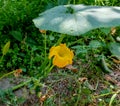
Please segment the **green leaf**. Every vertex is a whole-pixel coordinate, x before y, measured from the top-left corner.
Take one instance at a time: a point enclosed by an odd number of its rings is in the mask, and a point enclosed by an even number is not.
[[[68,0],[58,0],[58,5],[64,5],[68,3],[70,1]]]
[[[89,48],[90,47],[95,49],[103,46],[103,45],[100,41],[96,40],[92,40],[89,44]]]
[[[27,37],[26,41],[29,46],[33,47],[34,45],[38,45],[37,44],[35,40],[29,37]]]
[[[103,67],[105,72],[111,73],[112,71],[113,70],[109,69],[108,65],[105,60],[105,57],[106,56],[102,55],[102,61],[101,59],[102,64],[102,68]]]
[[[112,104],[114,100],[117,95],[117,93],[115,93],[111,98],[109,105],[110,106],[112,106]]]
[[[60,5],[46,11],[40,14],[38,18],[33,19],[35,26],[41,30],[48,30],[60,33],[71,35],[80,35],[85,33],[93,29],[106,27],[120,26],[120,7],[116,7],[100,6],[94,6],[76,5]],[[108,30],[106,30],[105,33],[108,33]]]
[[[110,33],[111,29],[112,28],[107,27],[109,28],[101,28],[100,30],[106,34],[107,35]]]
[[[50,35],[49,37],[50,41],[52,41],[56,38],[55,37]]]
[[[8,41],[4,46],[2,50],[2,54],[5,55],[6,55],[7,51],[8,52],[10,45],[10,41]]]
[[[21,41],[22,41],[22,36],[21,32],[17,31],[11,31],[10,33],[16,40]]]
[[[120,43],[117,43],[113,42],[115,43],[110,43],[109,48],[109,49],[113,55],[117,57],[119,60],[120,58]]]
[[[72,47],[72,48],[76,50],[75,54],[76,52],[76,55],[81,54],[86,54],[88,50],[86,46],[77,45]]]

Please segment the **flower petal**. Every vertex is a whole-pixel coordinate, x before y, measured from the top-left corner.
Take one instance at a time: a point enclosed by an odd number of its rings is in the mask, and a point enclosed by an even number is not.
[[[57,54],[59,47],[57,47],[53,46],[50,50],[49,59],[55,55]]]
[[[69,61],[68,58],[63,58],[56,56],[55,56],[53,60],[53,64],[60,68],[62,68],[69,64],[72,64],[72,61]]]
[[[54,56],[53,60],[53,64],[61,68],[66,66],[67,65],[72,64],[72,60],[74,56],[73,51],[72,51],[68,48],[67,48],[66,44],[61,44],[58,46],[53,46],[50,50],[49,58],[50,58]]]

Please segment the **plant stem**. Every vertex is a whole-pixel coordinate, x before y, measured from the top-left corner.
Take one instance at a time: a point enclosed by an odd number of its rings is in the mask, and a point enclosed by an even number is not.
[[[75,0],[73,0],[73,4],[75,5]]]
[[[116,42],[110,33],[109,36],[112,42]]]
[[[55,45],[58,45],[62,42],[63,38],[67,35],[64,34],[62,34]]]
[[[40,71],[42,71],[46,66],[49,61],[48,57],[47,59],[46,57],[40,67]]]
[[[25,85],[26,85],[32,81],[32,78],[30,78],[30,79],[16,86],[12,87],[12,91],[13,91],[20,88]]]
[[[9,75],[14,73],[16,70],[13,71],[3,75],[4,76],[0,77],[0,80],[5,77]]]
[[[53,65],[48,69],[48,73],[53,69],[54,65]]]
[[[75,106],[78,106],[81,94],[81,85],[77,80],[76,82],[78,83],[79,87],[78,95],[77,100],[75,104]]]
[[[116,91],[118,92],[111,92],[104,94],[99,95],[94,97],[94,98],[98,98],[101,97],[106,96],[117,93],[117,95],[120,91]]]
[[[30,69],[32,69],[33,60],[33,56],[31,55],[33,55],[33,51],[31,49],[30,58]]]
[[[44,36],[44,48],[45,52],[44,50],[45,54],[45,59],[46,57],[46,47],[47,49],[46,44],[46,33],[42,36]]]
[[[54,65],[51,66],[51,60],[46,57],[46,37],[45,37],[45,40],[44,40],[45,42],[44,43],[45,43],[45,59],[44,59],[44,62],[41,64],[41,66],[39,70],[41,71],[41,74],[45,75],[45,76],[48,75],[49,72],[52,70],[53,67],[54,67]],[[65,34],[62,34],[55,45],[59,45],[62,42],[63,38],[66,36]],[[47,64],[49,65],[46,67]],[[36,76],[39,77],[39,75]],[[46,36],[46,35],[45,35]],[[49,63],[48,63],[49,62]]]
[[[3,54],[0,60],[0,64],[2,61],[4,56]]]
[[[80,39],[79,39],[75,41],[70,43],[68,46],[70,46],[80,42],[82,40]]]

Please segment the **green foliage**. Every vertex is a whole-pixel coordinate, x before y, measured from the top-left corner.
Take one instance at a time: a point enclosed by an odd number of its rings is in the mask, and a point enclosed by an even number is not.
[[[120,43],[112,42],[111,42],[109,46],[109,48],[111,52],[113,55],[114,56],[118,58],[119,60],[120,58]]]
[[[61,40],[61,34],[47,31],[45,35],[41,33],[35,27],[32,21],[33,18],[37,17],[38,14],[44,11],[59,5],[78,4],[94,5],[105,6],[120,6],[120,3],[116,0],[55,0],[34,0],[36,1],[30,0],[0,0],[0,51],[0,56],[5,55],[1,60],[0,65],[0,82],[3,77],[5,78],[9,75],[14,78],[13,74],[14,70],[18,69],[22,69],[22,76],[29,77],[21,83],[19,85],[16,79],[16,86],[14,86],[12,90],[8,90],[8,92],[3,92],[6,90],[0,90],[0,104],[2,103],[9,106],[16,106],[24,103],[26,98],[19,98],[14,95],[14,90],[20,89],[24,86],[27,86],[27,89],[31,91],[31,93],[35,93],[36,95],[40,94],[38,97],[39,100],[45,94],[50,93],[44,102],[42,102],[42,105],[47,106],[47,105],[52,106],[74,106],[72,105],[79,106],[80,103],[82,106],[95,105],[102,106],[114,104],[116,105],[120,103],[119,99],[116,95],[120,95],[118,89],[115,85],[110,82],[105,80],[104,76],[105,72],[111,72],[112,68],[112,64],[114,64],[111,60],[111,56],[119,57],[119,42],[117,37],[119,37],[120,29],[119,27],[115,28],[117,31],[113,36],[110,32],[111,28],[105,28],[95,29],[84,34],[84,36],[69,36],[67,35]],[[65,68],[63,69],[55,68],[51,67],[51,62],[48,58],[47,59],[50,47],[60,42],[64,43],[73,50],[75,55],[73,65],[77,71],[70,69]],[[87,78],[83,81],[78,79]],[[74,13],[74,10],[70,10],[71,13]],[[52,72],[49,71],[53,68]],[[111,85],[114,87],[113,89]],[[51,20],[48,21],[51,22]]]
[[[13,106],[18,106],[18,105],[23,103],[25,100],[24,98],[20,97],[19,98],[16,96],[15,95],[10,89],[6,92],[5,91],[0,89],[0,102],[3,106],[3,104],[10,106],[15,105]]]
[[[17,31],[13,31],[9,33],[17,40],[20,41],[22,41],[22,36],[21,32]]]
[[[8,41],[4,46],[2,50],[2,54],[5,55],[6,55],[7,51],[8,52],[10,45],[10,41]]]
[[[39,33],[38,31],[34,31],[36,30],[31,20],[41,11],[44,10],[44,6],[42,5],[46,2],[37,1],[33,1],[23,0],[19,1],[15,0],[1,0],[0,3],[0,14],[2,14],[0,17],[0,38],[1,42],[0,43],[0,48],[1,50],[4,45],[3,44],[7,42],[9,40],[11,40],[11,44],[12,44],[8,54],[4,57],[4,59],[0,65],[0,70],[12,70],[18,68],[22,68],[25,70],[27,70],[26,73],[34,73],[33,71],[36,70],[37,66],[36,68],[33,64],[38,64],[38,65],[43,61],[43,57],[42,57],[44,54],[40,52],[43,51],[44,47],[38,46],[42,44],[43,44],[42,36],[39,36],[38,38]],[[41,8],[41,10],[36,9],[38,8]],[[28,71],[30,70],[34,70],[32,71]],[[37,54],[36,52],[37,49]],[[35,58],[34,60],[32,59]],[[45,5],[47,5],[46,3]],[[36,51],[35,49],[36,47]],[[7,61],[8,60],[10,61]]]
[[[1,55],[0,64],[2,61],[4,56],[4,54],[5,56],[8,51],[10,47],[10,41],[8,41],[4,46],[2,49],[2,57]]]

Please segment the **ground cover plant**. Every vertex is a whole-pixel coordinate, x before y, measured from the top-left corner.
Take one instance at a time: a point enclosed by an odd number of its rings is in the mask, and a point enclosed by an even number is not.
[[[111,25],[109,27],[105,27],[102,24],[102,28],[98,27],[93,28],[80,36],[69,36],[69,34],[66,34],[54,32],[42,29],[37,29],[34,24],[33,19],[35,19],[39,14],[56,6],[62,5],[66,5],[73,4],[71,5],[84,4],[90,6],[118,6],[118,9],[120,5],[119,1],[109,0],[92,0],[88,1],[80,0],[38,0],[34,1],[30,0],[0,0],[0,14],[2,14],[0,17],[0,49],[1,47],[0,58],[0,106],[119,106],[120,104],[120,28],[119,21],[114,25],[111,26],[112,22],[108,23]],[[75,12],[69,6],[70,12],[71,13]],[[120,11],[116,10],[118,14]],[[117,18],[119,19],[119,15]],[[108,19],[111,17],[107,17]]]

